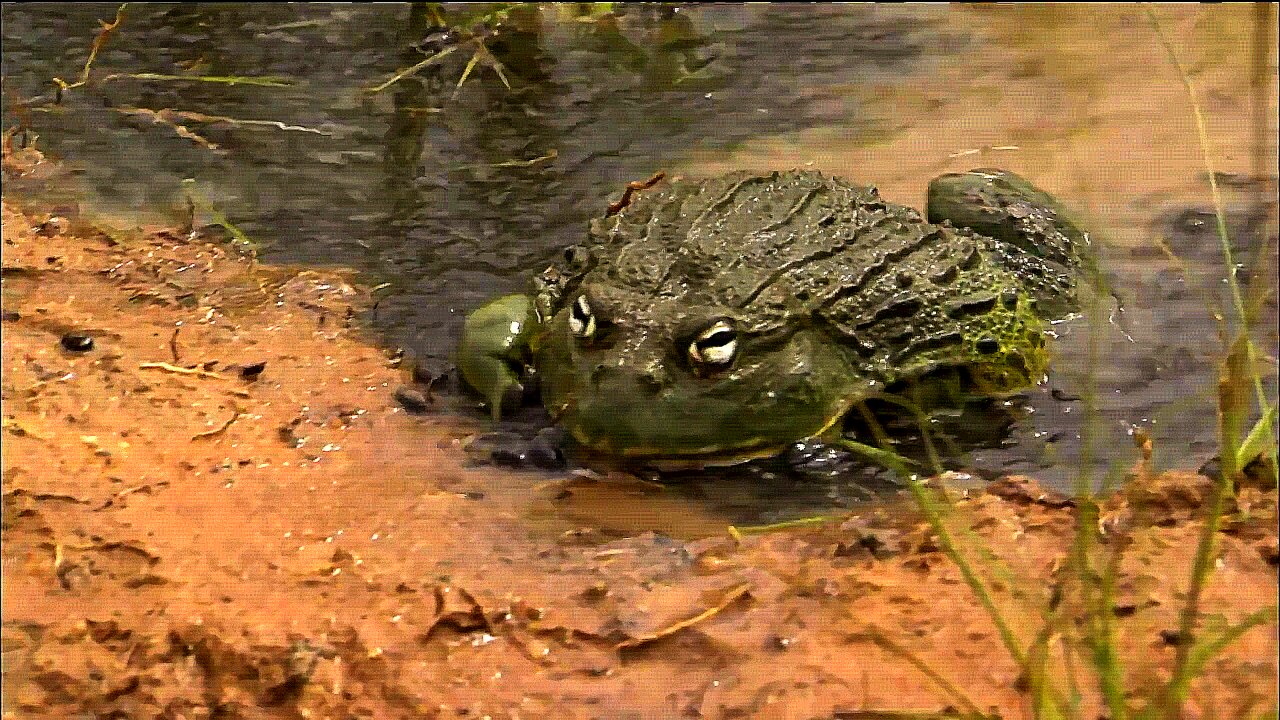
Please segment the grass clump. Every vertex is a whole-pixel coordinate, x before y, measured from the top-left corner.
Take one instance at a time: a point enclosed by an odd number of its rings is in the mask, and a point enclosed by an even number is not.
[[[1276,458],[1277,399],[1267,399],[1259,360],[1262,354],[1249,331],[1256,327],[1260,298],[1248,303],[1241,289],[1203,112],[1192,80],[1154,11],[1144,6],[1146,16],[1183,83],[1194,118],[1211,195],[1231,303],[1230,310],[1219,313],[1224,344],[1217,389],[1217,427],[1220,469],[1204,503],[1202,521],[1178,619],[1175,656],[1168,680],[1145,692],[1132,689],[1126,680],[1125,660],[1116,634],[1116,594],[1120,565],[1128,541],[1123,528],[1108,527],[1085,457],[1076,483],[1077,528],[1069,559],[1069,584],[1055,590],[1041,614],[1042,625],[1030,639],[1019,638],[993,596],[991,584],[983,580],[983,567],[969,559],[973,544],[984,557],[994,557],[975,537],[951,530],[948,519],[953,509],[944,493],[929,487],[874,427],[880,446],[873,454],[854,447],[900,475],[935,533],[939,547],[953,563],[995,627],[1008,654],[1019,667],[1033,717],[1049,719],[1085,718],[1085,685],[1079,681],[1082,668],[1091,672],[1095,694],[1108,720],[1177,720],[1183,716],[1193,683],[1214,657],[1251,629],[1278,621],[1275,603],[1254,610],[1233,625],[1201,629],[1203,595],[1214,570],[1218,539],[1227,505],[1246,466],[1259,458]],[[961,707],[977,712],[972,699],[915,657],[915,665]],[[1093,372],[1089,372],[1083,400],[1093,419],[1085,423],[1084,452],[1094,444],[1097,422]],[[1089,364],[1096,368],[1100,304],[1095,300],[1089,310],[1090,319]],[[1267,44],[1270,22],[1258,22],[1255,43]],[[942,472],[928,439],[927,424],[921,416],[920,427],[937,472]],[[1136,438],[1149,465],[1151,442],[1139,434]],[[1077,610],[1079,625],[1069,623],[1069,600]],[[1256,717],[1275,718],[1278,712],[1273,708]],[[1276,462],[1267,467],[1274,487]],[[1256,413],[1259,419],[1246,429],[1248,416]],[[1080,628],[1073,642],[1072,627]]]

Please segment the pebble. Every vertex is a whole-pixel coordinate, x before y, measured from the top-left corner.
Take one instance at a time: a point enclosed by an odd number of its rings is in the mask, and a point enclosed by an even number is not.
[[[94,345],[94,341],[92,337],[84,334],[76,333],[67,333],[61,337],[60,341],[63,348],[69,351],[76,352],[87,352],[93,349]]]
[[[423,393],[407,386],[401,385],[393,393],[393,398],[402,406],[407,410],[414,413],[421,413],[426,411],[430,406],[430,402]]]
[[[247,365],[241,367],[240,372],[241,376],[248,380],[256,380],[264,370],[267,362],[263,361]]]
[[[540,430],[530,443],[525,454],[526,460],[534,466],[542,469],[553,470],[563,469],[566,465],[566,460],[560,448],[565,439],[565,432],[559,427],[548,427]]]

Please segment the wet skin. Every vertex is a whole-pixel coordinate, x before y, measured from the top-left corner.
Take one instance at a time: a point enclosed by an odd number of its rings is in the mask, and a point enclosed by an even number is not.
[[[837,433],[843,417],[860,401],[908,386],[926,404],[945,403],[962,394],[1002,395],[1037,384],[1046,375],[1046,324],[1074,310],[1077,269],[1089,240],[1055,199],[1011,172],[981,169],[939,177],[930,183],[927,215],[881,200],[876,190],[814,172],[736,173],[704,180],[680,180],[640,193],[621,213],[591,221],[586,244],[566,249],[564,261],[535,277],[527,294],[503,296],[468,315],[458,355],[463,379],[486,398],[495,417],[522,391],[521,378],[536,370],[544,406],[577,441],[601,453],[657,463],[722,464],[776,454],[795,441]]]

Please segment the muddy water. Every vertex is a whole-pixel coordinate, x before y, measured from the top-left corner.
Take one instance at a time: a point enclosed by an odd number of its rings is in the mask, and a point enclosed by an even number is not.
[[[1133,457],[1128,435],[1135,426],[1153,434],[1160,465],[1194,467],[1214,453],[1213,362],[1221,346],[1210,306],[1222,300],[1223,274],[1195,128],[1182,85],[1140,9],[1132,7],[752,6],[663,11],[627,7],[615,25],[573,22],[549,15],[491,43],[513,87],[482,65],[457,89],[469,53],[462,52],[380,93],[363,92],[431,51],[422,20],[405,5],[133,5],[95,64],[95,72],[273,76],[290,79],[288,87],[124,80],[69,92],[63,103],[28,115],[42,148],[79,166],[76,193],[105,210],[137,216],[180,216],[180,183],[187,177],[261,247],[268,262],[352,266],[383,287],[377,311],[366,318],[381,342],[429,359],[448,360],[464,313],[493,295],[518,289],[630,181],[660,169],[697,175],[737,168],[813,167],[878,185],[887,198],[919,206],[929,177],[950,170],[994,164],[1025,173],[1091,218],[1105,273],[1117,296],[1100,300],[1095,315],[1060,324],[1054,373],[1044,387],[994,407],[970,408],[937,428],[956,445],[952,466],[981,473],[1030,472],[1059,487],[1069,486],[1083,466],[1096,478]],[[1254,159],[1248,6],[1158,9],[1201,92],[1227,201],[1238,259],[1252,268],[1274,266],[1273,186],[1246,181]],[[725,473],[681,476],[673,493],[647,504],[644,490],[593,499],[575,510],[589,516],[620,505],[631,508],[620,532],[648,529],[682,512],[693,519],[672,534],[697,534],[703,512],[740,522],[767,522],[855,504],[890,483],[871,467],[800,476],[766,465]],[[5,5],[4,11],[5,126],[13,124],[12,99],[46,93],[51,77],[75,78],[99,19],[113,17],[115,5]],[[203,143],[136,113],[136,108],[168,109],[280,124],[189,123]],[[1266,117],[1274,117],[1276,72],[1270,57],[1262,89]],[[1275,296],[1264,302],[1262,327],[1275,327]],[[475,471],[479,485],[502,486],[501,473]],[[1246,273],[1254,290],[1274,287],[1275,278]],[[1266,129],[1265,168],[1274,164],[1274,131]],[[1272,358],[1278,342],[1272,330],[1259,338]],[[1089,418],[1082,397],[1097,397],[1097,417]],[[471,422],[475,409],[462,400],[455,411]]]

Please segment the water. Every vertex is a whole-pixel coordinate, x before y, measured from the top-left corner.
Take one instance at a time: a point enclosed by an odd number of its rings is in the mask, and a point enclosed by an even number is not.
[[[182,180],[188,179],[261,247],[267,262],[354,267],[382,288],[377,312],[368,318],[380,342],[430,360],[448,361],[464,314],[494,295],[518,290],[632,181],[661,170],[702,174],[742,167],[766,169],[808,166],[878,185],[889,199],[919,206],[929,176],[992,163],[1023,172],[1093,218],[1107,275],[1120,297],[1101,304],[1097,364],[1089,362],[1087,317],[1059,324],[1055,370],[1047,384],[1005,405],[973,409],[944,427],[981,473],[1027,472],[1065,488],[1084,464],[1098,477],[1135,458],[1128,434],[1136,426],[1152,433],[1161,465],[1196,466],[1214,453],[1214,361],[1222,346],[1207,302],[1222,292],[1222,267],[1196,143],[1181,88],[1137,8],[967,8],[936,6],[708,6],[680,10],[623,6],[616,24],[567,21],[552,11],[488,42],[512,87],[482,63],[458,90],[469,47],[378,93],[366,92],[439,46],[407,5],[134,5],[95,62],[95,76],[129,73],[277,76],[291,80],[287,87],[123,79],[67,92],[63,104],[28,113],[43,150],[75,164],[78,188],[100,207],[139,216],[180,216]],[[1242,174],[1249,159],[1246,8],[1206,8],[1169,15],[1204,86],[1222,169]],[[114,17],[114,4],[24,4],[3,6],[5,127],[14,124],[13,100],[48,93],[50,77],[76,78],[99,20]],[[856,469],[828,479],[781,477],[769,466],[684,479],[680,492],[749,520],[769,521],[855,502],[885,477]],[[1235,241],[1244,261],[1268,261],[1263,241],[1275,234],[1274,211],[1248,186],[1228,190]],[[207,142],[197,142],[136,112],[137,107],[283,124],[182,121]],[[1095,447],[1086,449],[1084,396],[1094,377],[1098,407]],[[1182,257],[1184,272],[1159,249],[1158,237]],[[1275,295],[1264,306],[1262,327],[1274,327]],[[1275,357],[1276,336],[1263,335],[1264,350]]]

